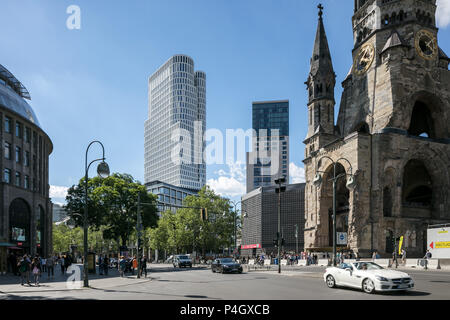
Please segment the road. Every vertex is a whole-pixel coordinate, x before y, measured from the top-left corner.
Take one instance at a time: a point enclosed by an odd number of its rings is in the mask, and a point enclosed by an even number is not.
[[[283,271],[281,275],[273,271],[257,272],[252,272],[241,274],[223,274],[213,273],[208,268],[176,269],[167,265],[151,265],[150,279],[123,279],[116,277],[102,280],[102,284],[93,282],[91,289],[71,290],[40,291],[36,288],[32,291],[18,285],[16,290],[11,291],[11,285],[8,286],[9,291],[5,291],[0,278],[0,300],[19,299],[58,299],[70,300],[74,299],[115,300],[249,300],[388,300],[394,299],[399,300],[423,299],[450,300],[450,272],[437,270],[408,270],[416,284],[415,290],[405,293],[394,293],[369,295],[353,289],[331,289],[327,288],[322,278],[324,267],[304,267],[295,271]]]

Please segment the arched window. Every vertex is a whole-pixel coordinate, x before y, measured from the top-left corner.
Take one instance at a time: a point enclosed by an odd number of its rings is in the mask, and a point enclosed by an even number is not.
[[[414,106],[412,115],[409,129],[407,133],[414,136],[418,136],[436,139],[434,123],[432,118],[431,113],[427,105],[421,101],[417,101]]]
[[[403,203],[407,205],[420,206],[424,206],[428,207],[432,205],[433,194],[432,189],[432,180],[425,166],[422,161],[416,160],[410,160],[405,167],[403,181]]]
[[[353,131],[354,132],[362,133],[366,134],[370,134],[370,131],[369,126],[366,122],[362,122],[358,124]]]
[[[31,211],[29,206],[25,200],[18,198],[11,202],[9,209],[9,219],[10,229],[9,227],[10,235],[10,240],[15,243],[21,243],[24,248],[29,247],[30,243],[30,235],[31,229],[30,225],[31,221]]]

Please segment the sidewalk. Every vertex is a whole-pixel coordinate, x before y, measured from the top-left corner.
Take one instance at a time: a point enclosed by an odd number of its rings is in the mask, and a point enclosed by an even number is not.
[[[31,286],[26,284],[22,287],[21,282],[21,278],[12,274],[0,276],[0,294],[24,293],[37,292],[62,291],[82,290],[103,289],[138,284],[148,282],[152,280],[149,272],[147,278],[143,277],[138,280],[136,275],[128,275],[124,277],[121,277],[116,269],[110,269],[107,277],[96,274],[89,274],[89,284],[90,288],[83,288],[82,271],[81,273],[81,281],[77,283],[73,282],[68,282],[69,277],[74,278],[74,276],[70,274],[62,275],[60,270],[56,270],[54,278],[48,278],[47,274],[43,274],[40,280],[40,286],[35,286],[34,284],[32,275],[30,276]],[[81,271],[83,266],[78,265]]]

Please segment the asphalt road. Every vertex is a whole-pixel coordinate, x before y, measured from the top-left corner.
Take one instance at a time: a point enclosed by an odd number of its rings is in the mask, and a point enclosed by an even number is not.
[[[410,300],[414,299],[423,300],[450,300],[450,272],[431,270],[426,271],[416,270],[407,271],[414,279],[416,286],[414,290],[406,293],[394,293],[369,295],[353,289],[331,289],[327,288],[322,278],[324,267],[305,267],[296,271],[283,271],[281,275],[273,271],[265,272],[252,272],[241,274],[224,274],[212,273],[210,269],[203,268],[183,269],[176,269],[167,265],[152,266],[150,275],[151,281],[122,284],[118,278],[111,278],[111,285],[106,289],[88,289],[52,292],[34,292],[8,293],[3,291],[0,295],[0,300],[19,299],[57,299],[70,300],[74,299],[127,300],[204,300],[339,300]],[[2,288],[0,284],[0,293]]]

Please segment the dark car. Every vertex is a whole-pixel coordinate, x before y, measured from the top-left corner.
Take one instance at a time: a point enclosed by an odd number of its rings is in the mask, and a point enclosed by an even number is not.
[[[192,260],[186,255],[178,255],[174,257],[173,261],[173,265],[176,269],[177,266],[178,268],[187,267],[192,268]]]
[[[218,259],[215,259],[211,265],[211,268],[213,273],[217,272],[224,273],[242,273],[243,269],[241,265],[237,262],[231,258],[222,258]]]

